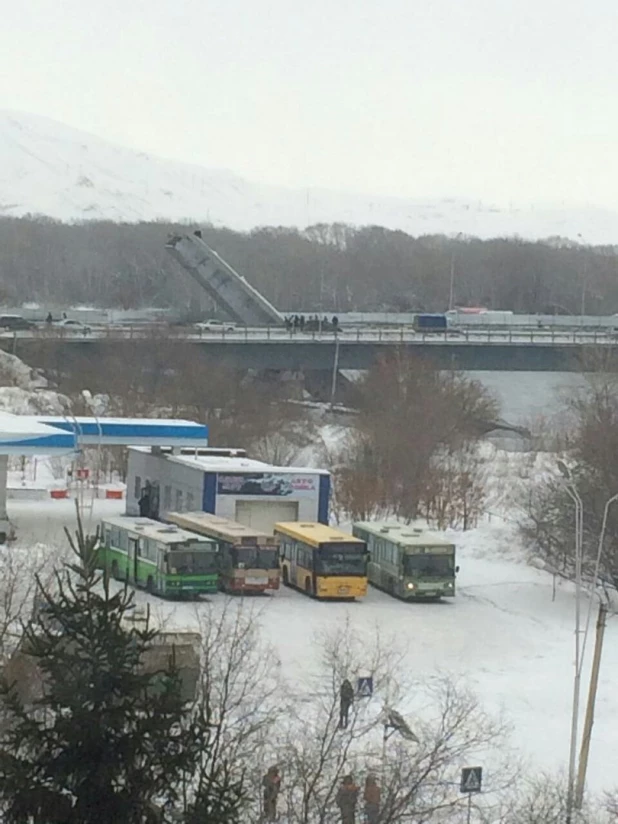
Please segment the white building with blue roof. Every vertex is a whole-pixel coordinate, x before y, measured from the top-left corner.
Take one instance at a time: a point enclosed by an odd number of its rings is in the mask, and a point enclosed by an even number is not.
[[[277,522],[298,520],[329,523],[330,474],[327,470],[304,467],[277,466],[245,457],[237,457],[208,454],[208,450],[197,450],[191,454],[189,449],[164,453],[142,447],[129,448],[126,501],[128,514],[165,519],[167,513],[200,510],[218,515],[270,533]]]

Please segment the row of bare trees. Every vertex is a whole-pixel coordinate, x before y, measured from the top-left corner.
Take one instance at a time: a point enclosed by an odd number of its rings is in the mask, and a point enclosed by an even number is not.
[[[443,236],[412,237],[401,231],[338,224],[313,226],[303,230],[270,226],[247,233],[202,226],[206,240],[283,311],[442,310],[448,308],[452,269],[455,274],[455,299],[462,305],[479,305],[522,312],[554,312],[602,314],[618,311],[617,255],[614,247],[585,247],[558,241],[530,242],[515,238],[484,241],[473,238],[450,239]],[[161,222],[130,224],[101,222],[67,225],[42,217],[20,219],[4,217],[0,219],[0,303],[6,305],[35,300],[47,305],[93,304],[104,307],[172,306],[184,310],[191,304],[198,311],[203,296],[164,251],[167,233],[195,229],[193,225],[180,226]]]
[[[583,384],[564,399],[563,425],[557,433],[545,473],[525,490],[521,502],[523,510],[522,531],[532,553],[542,559],[555,573],[571,577],[575,563],[575,506],[568,487],[574,487],[583,504],[583,527],[584,575],[593,576],[601,534],[604,529],[604,539],[601,547],[598,583],[611,589],[618,587],[618,507],[606,504],[618,491],[618,464],[615,457],[618,446],[618,376],[615,362],[610,358],[601,363],[599,370],[586,375]],[[568,471],[568,482],[558,467],[563,458]]]
[[[479,446],[480,437],[498,417],[498,405],[482,386],[462,373],[440,371],[427,361],[399,352],[378,362],[348,394],[348,401],[357,411],[342,429],[338,443],[323,454],[319,412],[294,401],[303,396],[301,383],[252,375],[222,367],[193,345],[154,333],[150,339],[122,342],[102,348],[93,370],[91,353],[73,354],[71,362],[42,345],[36,361],[70,401],[70,414],[92,414],[81,392],[86,387],[95,398],[101,415],[185,417],[209,424],[211,444],[249,449],[252,456],[278,465],[289,465],[309,454],[330,466],[334,475],[334,508],[338,516],[357,519],[393,515],[408,520],[421,516],[439,528],[475,526],[485,507],[487,470]],[[122,471],[122,462],[109,468]]]
[[[212,445],[250,449],[252,456],[281,465],[290,465],[316,436],[315,427],[302,405],[287,402],[302,394],[302,385],[295,380],[282,381],[223,366],[197,347],[154,331],[146,338],[136,341],[126,341],[104,347],[96,356],[96,369],[91,351],[75,352],[70,359],[42,343],[33,356],[37,364],[60,392],[69,399],[68,414],[92,414],[92,402],[84,399],[82,392],[88,388],[100,415],[141,416],[188,418],[208,425]]]
[[[481,385],[461,373],[439,371],[425,361],[401,354],[380,361],[369,371],[358,387],[355,400],[359,413],[341,447],[335,450],[336,507],[343,514],[359,520],[391,514],[409,521],[421,516],[440,528],[474,526],[483,511],[486,495],[486,470],[479,448],[479,436],[498,416],[498,405]]]

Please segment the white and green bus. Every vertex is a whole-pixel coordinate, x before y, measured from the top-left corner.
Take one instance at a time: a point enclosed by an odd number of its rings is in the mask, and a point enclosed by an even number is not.
[[[99,553],[99,566],[108,570],[112,577],[146,589],[150,592],[166,596],[198,595],[217,591],[219,580],[218,557],[218,545],[216,541],[177,527],[142,517],[119,516],[102,520]]]
[[[371,584],[395,596],[409,600],[435,599],[455,596],[455,578],[458,568],[455,564],[456,556],[455,545],[435,533],[392,521],[356,522],[352,529],[354,536],[366,542],[369,554],[368,579]]]

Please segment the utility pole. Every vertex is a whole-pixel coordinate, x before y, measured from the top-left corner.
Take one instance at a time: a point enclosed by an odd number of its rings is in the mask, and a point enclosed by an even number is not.
[[[334,405],[335,401],[337,386],[337,378],[339,366],[339,352],[340,342],[338,332],[335,330],[335,349],[332,375],[331,388],[331,393],[330,402],[332,407]]]
[[[601,600],[599,607],[596,629],[596,636],[586,713],[585,717],[582,742],[579,761],[579,766],[575,791],[574,806],[577,810],[581,809],[585,784],[589,753],[592,728],[593,724],[604,636],[607,614],[607,606]]]
[[[453,250],[451,257],[450,278],[449,301],[449,310],[453,310],[454,296],[455,268],[455,253]]]

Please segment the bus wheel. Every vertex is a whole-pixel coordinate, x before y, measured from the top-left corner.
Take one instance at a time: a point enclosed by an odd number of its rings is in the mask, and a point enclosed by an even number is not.
[[[119,580],[119,572],[118,561],[114,560],[111,565],[111,577],[115,580]]]
[[[313,595],[313,589],[311,580],[308,576],[305,581],[305,590],[308,595]]]
[[[285,586],[289,586],[289,576],[288,569],[287,567],[283,567],[282,573],[282,577],[283,583]]]
[[[154,591],[154,581],[152,576],[149,576],[146,583],[146,591],[151,595]]]

